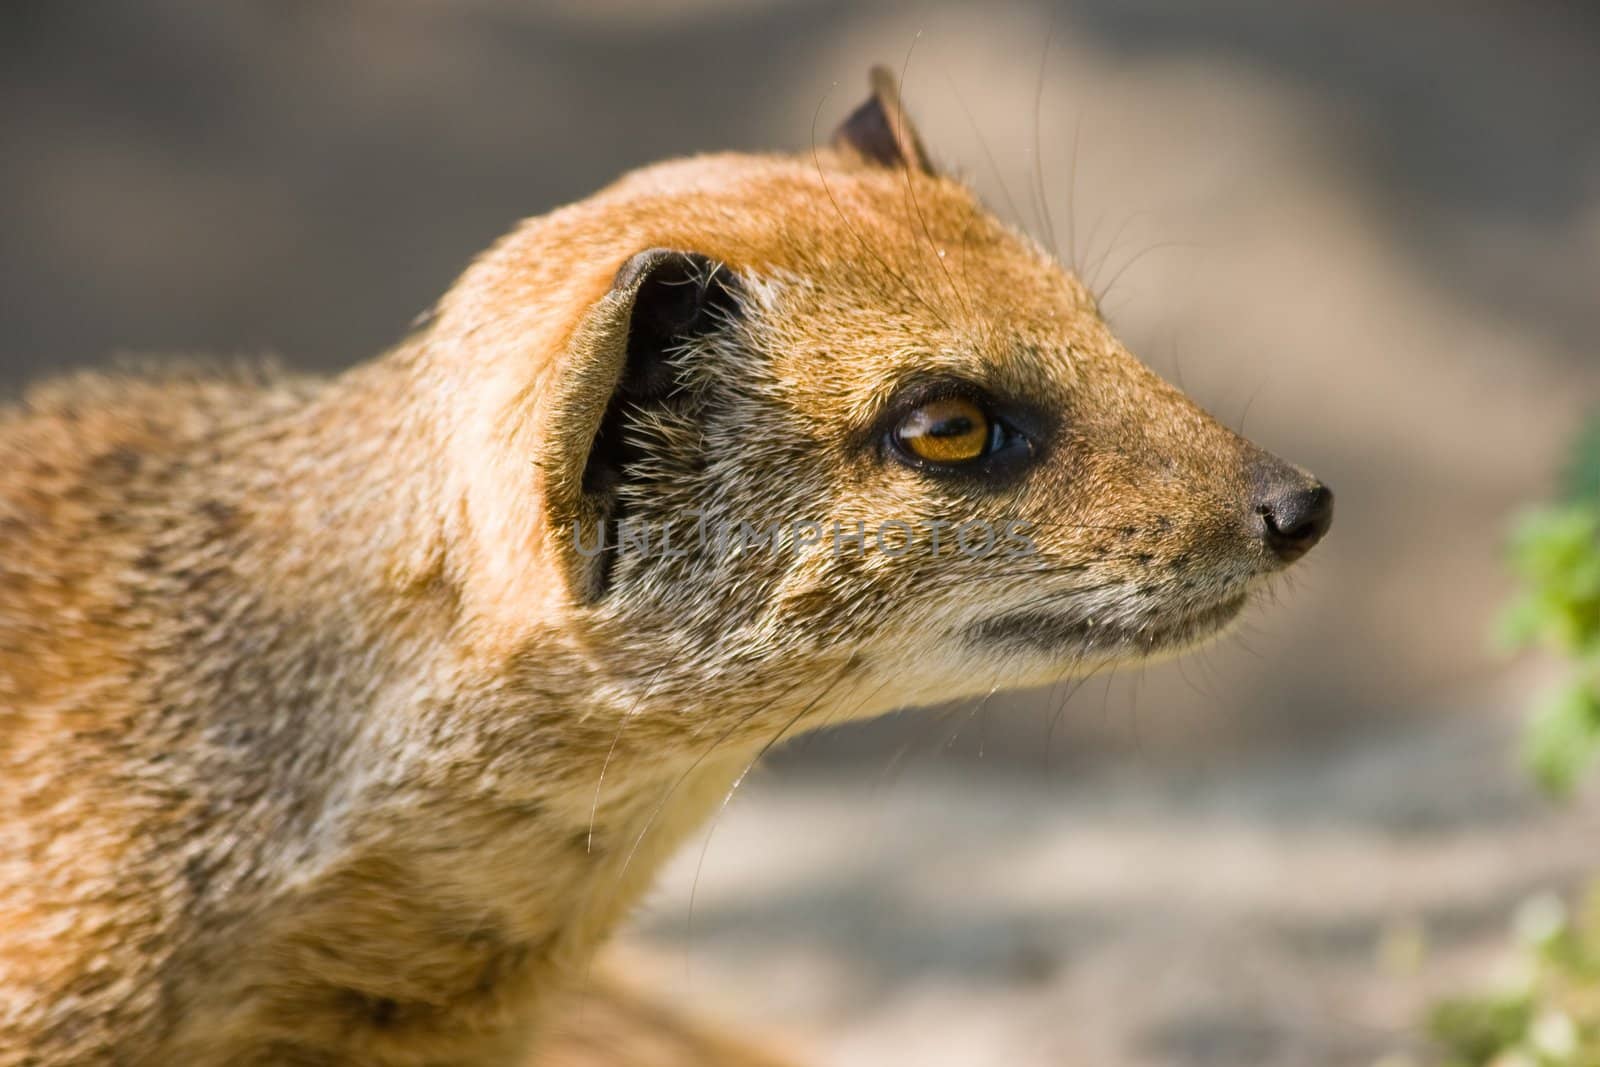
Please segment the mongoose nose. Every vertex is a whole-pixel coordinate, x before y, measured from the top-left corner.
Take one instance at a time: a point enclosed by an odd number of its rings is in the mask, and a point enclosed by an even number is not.
[[[1286,564],[1299,559],[1321,540],[1331,525],[1333,513],[1333,493],[1323,484],[1292,468],[1282,467],[1265,477],[1258,474],[1255,513],[1259,520],[1258,532],[1264,544],[1277,559]]]

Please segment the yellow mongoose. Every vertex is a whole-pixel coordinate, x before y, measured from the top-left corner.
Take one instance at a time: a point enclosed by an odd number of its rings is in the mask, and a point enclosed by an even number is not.
[[[191,372],[74,378],[36,388],[0,425],[0,1065],[519,1065],[568,1054],[548,1043],[597,950],[674,847],[769,745],[815,726],[1169,651],[1218,631],[1273,572],[1317,542],[1331,519],[1331,494],[1316,481],[1223,428],[1130,356],[1107,331],[1085,286],[932,167],[884,72],[826,150],[795,156],[708,155],[644,168],[588,199],[522,224],[474,263],[406,342],[333,380]]]

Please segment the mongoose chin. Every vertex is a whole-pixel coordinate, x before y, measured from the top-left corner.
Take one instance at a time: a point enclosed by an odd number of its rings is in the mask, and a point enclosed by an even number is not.
[[[1332,497],[1318,481],[1226,430],[1134,359],[1107,330],[1086,287],[933,166],[881,70],[871,95],[824,149],[792,156],[707,155],[646,167],[582,202],[521,224],[475,262],[408,339],[384,356],[331,379],[188,371],[74,378],[36,388],[0,422],[0,1065],[510,1065],[561,1054],[549,1042],[597,950],[673,849],[763,751],[804,730],[901,706],[1022,685],[1179,648],[1212,634],[1328,529]]]

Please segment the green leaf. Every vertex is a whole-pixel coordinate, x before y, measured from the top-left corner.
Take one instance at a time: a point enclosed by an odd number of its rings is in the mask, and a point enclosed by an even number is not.
[[[1526,1032],[1532,1019],[1532,1004],[1524,997],[1486,997],[1445,1000],[1433,1007],[1428,1020],[1428,1033],[1449,1052],[1454,1060],[1477,1067],[1488,1064],[1501,1053],[1517,1044]]]
[[[1523,590],[1503,618],[1499,627],[1503,639],[1514,646],[1539,643],[1571,657],[1600,649],[1600,506],[1584,504],[1541,509],[1526,513],[1518,519],[1511,538],[1510,551],[1512,569],[1523,582]]]
[[[1529,722],[1524,742],[1524,758],[1538,781],[1545,789],[1558,796],[1570,795],[1583,773],[1600,754],[1600,697],[1590,685],[1579,682],[1570,684],[1540,706]]]
[[[1563,496],[1567,501],[1600,504],[1600,414],[1589,419],[1574,445],[1572,453],[1562,475]]]

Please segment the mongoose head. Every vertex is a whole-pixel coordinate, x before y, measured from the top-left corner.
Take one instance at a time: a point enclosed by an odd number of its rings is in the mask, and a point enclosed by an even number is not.
[[[729,715],[756,734],[1009,686],[1040,685],[1108,663],[1168,653],[1220,632],[1262,586],[1321,539],[1331,520],[1331,493],[1313,477],[1232,433],[1135,359],[1109,331],[1089,290],[1031,240],[999,222],[962,183],[937,173],[900,107],[890,75],[875,73],[873,97],[844,123],[829,148],[792,157],[705,156],[636,171],[596,197],[525,225],[480,262],[439,310],[439,334],[469,354],[480,385],[458,464],[471,468],[468,510],[484,550],[476,579],[501,617],[534,615],[580,650],[627,715]]]

